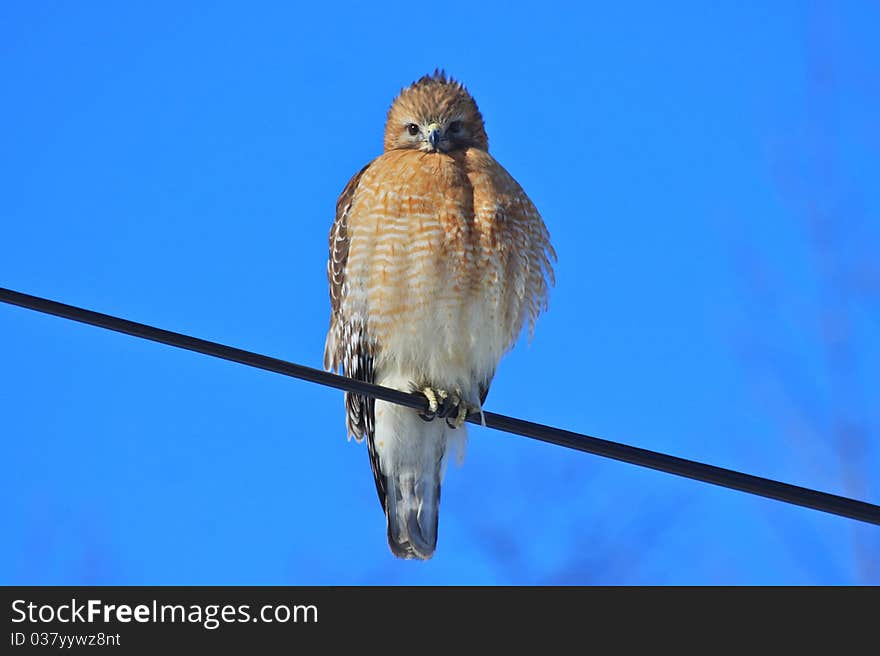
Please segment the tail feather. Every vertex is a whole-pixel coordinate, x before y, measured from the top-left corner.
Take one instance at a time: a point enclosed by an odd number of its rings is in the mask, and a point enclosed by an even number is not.
[[[414,475],[406,474],[386,478],[386,506],[387,528],[389,546],[395,555],[402,558],[427,560],[433,555],[437,543],[440,494],[439,466],[432,477],[417,479]]]

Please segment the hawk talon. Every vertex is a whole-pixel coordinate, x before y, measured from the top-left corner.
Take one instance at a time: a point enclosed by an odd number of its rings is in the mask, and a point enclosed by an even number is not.
[[[419,412],[418,416],[426,422],[432,421],[436,418],[444,418],[449,428],[460,428],[465,422],[470,411],[476,409],[461,398],[461,393],[457,390],[451,392],[441,389],[429,387],[424,387],[420,391],[426,398],[428,403],[426,411]]]
[[[419,417],[428,422],[432,421],[436,416],[445,417],[449,410],[446,407],[447,399],[448,395],[446,391],[442,390],[436,390],[430,387],[423,387],[420,391],[427,399],[428,404],[426,412],[419,412]]]
[[[457,406],[459,399],[458,395],[453,392],[450,396],[445,390],[437,390],[437,394],[442,398],[437,411],[437,416],[441,418],[446,418]]]
[[[477,410],[466,401],[459,398],[459,402],[457,406],[454,418],[450,417],[446,417],[446,422],[449,427],[455,429],[461,428],[467,420],[467,417],[471,410]]]
[[[422,394],[426,397],[428,405],[427,406],[427,411],[419,413],[419,417],[426,421],[432,421],[436,416],[438,405],[436,396],[433,390],[429,387],[426,387],[421,390]]]

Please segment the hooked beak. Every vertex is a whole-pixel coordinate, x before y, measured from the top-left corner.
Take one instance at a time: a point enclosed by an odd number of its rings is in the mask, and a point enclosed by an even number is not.
[[[436,151],[442,135],[439,124],[433,123],[426,128],[426,139],[431,146],[432,149]]]

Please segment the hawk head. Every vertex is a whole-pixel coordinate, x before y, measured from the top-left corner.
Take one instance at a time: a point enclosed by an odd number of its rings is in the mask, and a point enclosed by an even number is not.
[[[432,75],[427,75],[402,90],[390,107],[386,123],[384,141],[385,151],[397,149],[412,149],[427,152],[449,152],[473,147],[488,152],[488,140],[481,115],[475,101],[462,84],[446,76],[442,70],[436,70]]]

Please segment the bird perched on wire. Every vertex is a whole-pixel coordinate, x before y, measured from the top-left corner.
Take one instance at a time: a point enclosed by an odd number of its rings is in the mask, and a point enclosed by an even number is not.
[[[449,454],[463,455],[466,438],[465,419],[470,412],[480,411],[501,356],[514,345],[526,321],[532,331],[538,314],[546,308],[548,289],[552,285],[555,254],[539,212],[518,183],[488,152],[488,139],[478,106],[464,86],[438,70],[403,89],[389,108],[384,135],[384,152],[352,177],[337,200],[336,215],[329,237],[328,275],[332,313],[324,353],[324,368],[358,379],[406,391],[421,391],[429,401],[424,413],[353,393],[346,393],[347,432],[358,441],[366,440],[377,492],[387,519],[388,542],[395,556],[428,560],[436,549],[441,480]]]

